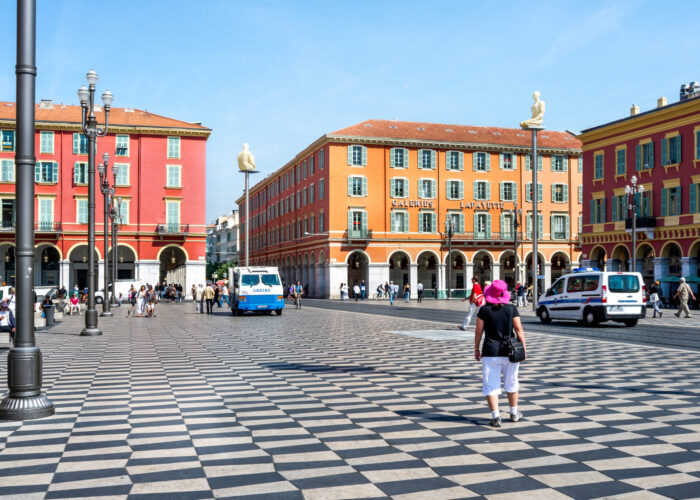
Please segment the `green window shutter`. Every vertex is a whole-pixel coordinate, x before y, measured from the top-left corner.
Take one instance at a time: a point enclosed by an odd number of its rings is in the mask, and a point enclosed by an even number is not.
[[[436,157],[436,151],[432,150],[431,153],[431,168],[434,169],[435,169],[437,164]]]
[[[423,185],[423,183],[421,179],[419,179],[418,182],[418,196],[419,198],[423,198],[424,194]],[[420,158],[420,155],[419,156]]]
[[[417,167],[420,168],[418,169],[423,168],[423,164],[422,151],[424,150],[419,149],[417,152]]]
[[[352,223],[353,219],[353,213],[352,211],[348,211],[348,230],[349,232],[352,231],[353,227]]]
[[[565,236],[568,241],[570,238],[570,218],[568,214],[565,217]]]
[[[446,181],[446,198],[449,199],[453,199],[452,195],[451,194],[451,182],[453,181]]]
[[[528,214],[526,218],[526,229],[527,237],[528,239],[532,239],[532,215]]]
[[[348,178],[348,196],[352,196],[353,192],[353,178],[354,177],[350,176]]]
[[[477,152],[473,152],[472,154],[473,164],[473,170],[476,171],[477,171],[477,162],[478,162],[477,158],[478,154]]]
[[[459,200],[464,199],[464,185],[463,181],[458,181],[458,190]]]
[[[367,178],[366,177],[362,177],[362,196],[367,196],[368,194],[367,182]]]
[[[390,167],[395,167],[395,158],[396,148],[391,148],[390,151]]]
[[[618,205],[617,196],[612,196],[612,221],[615,222],[618,220]]]
[[[661,166],[669,164],[667,150],[668,152],[668,139],[664,137],[661,141]]]
[[[436,198],[437,192],[437,182],[436,180],[432,180],[431,183],[431,196],[432,198]]]
[[[486,223],[486,238],[490,238],[491,236],[491,214],[489,213],[487,214]]]
[[[464,153],[462,152],[458,152],[458,158],[459,170],[462,171],[464,170]]]
[[[675,188],[677,189],[676,206],[676,214],[682,214],[681,209],[682,203],[681,205],[682,195],[682,191],[680,187],[679,188]]]
[[[634,196],[635,200],[636,210],[636,214],[638,217],[641,216],[642,202],[642,198],[640,193],[636,193]]]
[[[491,198],[490,182],[488,181],[487,180],[485,184],[486,188],[486,200],[490,200]]]
[[[637,144],[635,150],[635,167],[638,172],[641,168],[641,145]]]
[[[565,155],[563,157],[563,170],[564,172],[568,172],[568,157],[569,156]]]
[[[661,215],[662,217],[667,215],[667,190],[666,188],[662,188],[661,193]]]
[[[500,215],[499,222],[499,229],[502,236],[506,231],[505,224],[505,216],[503,213]]]
[[[527,183],[526,184],[526,202],[530,202],[532,201],[532,197],[531,188],[532,184],[533,183],[529,182]]]
[[[540,183],[539,182],[537,188],[538,203],[544,202],[543,201],[543,185]]]
[[[499,155],[499,169],[504,169],[504,155],[505,154],[501,153]]]
[[[362,229],[363,231],[367,231],[368,227],[368,215],[366,211],[363,211],[362,214]]]
[[[402,150],[404,151],[403,160],[403,166],[404,168],[408,168],[409,166],[409,151],[406,147]]]
[[[403,232],[408,232],[409,230],[409,220],[410,214],[409,212],[405,212],[403,220],[404,220],[403,225],[403,229],[402,227]]]
[[[550,239],[554,239],[555,227],[554,220],[555,218],[554,214],[551,214],[550,217]]]
[[[502,201],[504,200],[504,182],[502,181],[503,182],[499,182],[499,189],[500,193],[499,196],[499,200]]]
[[[517,201],[518,199],[518,187],[517,182],[511,182],[512,185],[513,201]]]
[[[596,223],[595,210],[595,200],[590,200],[590,224],[594,224]]]
[[[689,213],[697,213],[697,184],[690,184],[689,189]]]
[[[654,168],[654,143],[653,141],[649,143],[649,168],[652,169]]]
[[[698,130],[695,135],[696,145],[696,153],[695,157],[696,159],[700,159],[700,130]]]
[[[486,154],[485,152],[486,163],[485,161],[486,167],[486,171],[490,171],[491,159],[491,154],[487,152]]]
[[[353,163],[353,146],[351,145],[349,145],[347,151],[347,155],[348,159],[347,160],[348,165],[352,165]],[[75,145],[75,140],[74,143]]]
[[[474,199],[478,199],[478,183],[479,182],[475,181],[473,183],[473,197]]]
[[[603,223],[607,222],[606,216],[607,218],[606,204],[606,200],[604,197],[601,201],[602,207],[602,220],[599,222]]]
[[[556,185],[554,184],[552,184],[551,187],[551,199],[553,203],[555,200],[556,189]]]
[[[463,213],[460,213],[459,216],[459,233],[464,233],[465,218]]]
[[[563,186],[563,190],[564,202],[568,202],[569,201],[568,196],[568,184],[564,184]]]
[[[525,157],[525,163],[526,171],[530,171],[531,169],[531,154],[526,154]]]
[[[392,197],[395,197],[396,195],[395,183],[395,179],[391,178],[393,179],[390,179],[390,192]]]
[[[473,215],[473,232],[474,236],[476,236],[478,229],[478,216],[476,212]]]
[[[538,213],[537,220],[538,218],[538,238],[543,238],[543,219],[542,215]]]
[[[675,143],[675,154],[677,163],[679,163],[682,161],[681,154],[682,150],[681,145],[681,137],[683,137],[679,134],[676,138]]]
[[[514,169],[517,169],[518,167],[518,156],[516,153],[512,153],[512,164],[511,162],[512,167],[510,168]]]
[[[550,169],[551,171],[555,171],[555,167],[556,161],[555,162],[556,156],[555,157],[554,155],[550,157]]]
[[[543,159],[544,158],[540,155],[538,155],[538,165],[537,167],[538,171],[542,171]]]
[[[431,214],[432,224],[432,232],[438,232],[437,229],[437,214],[433,213]]]
[[[53,161],[52,168],[52,181],[53,183],[57,183],[58,181],[58,163],[54,162]]]
[[[75,163],[74,166],[74,172],[73,170],[74,176],[74,183],[77,184],[79,183],[78,174],[79,176],[79,167],[78,163]]]
[[[35,182],[41,182],[41,166],[38,162],[36,163],[35,164]]]
[[[74,133],[73,136],[73,154],[79,154],[80,138],[80,134],[78,133]]]
[[[367,150],[366,146],[362,146],[362,166],[366,166],[367,164]]]

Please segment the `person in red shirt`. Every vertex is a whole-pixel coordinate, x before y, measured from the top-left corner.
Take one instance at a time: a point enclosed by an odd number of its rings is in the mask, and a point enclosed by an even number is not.
[[[473,316],[478,314],[479,309],[484,302],[484,299],[481,287],[476,277],[472,277],[472,288],[471,293],[468,298],[464,298],[463,301],[469,300],[470,304],[468,313],[463,322],[459,327],[462,330],[467,330]]]

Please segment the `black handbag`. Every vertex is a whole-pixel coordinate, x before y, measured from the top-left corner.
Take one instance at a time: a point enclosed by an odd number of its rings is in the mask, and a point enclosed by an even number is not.
[[[511,331],[511,337],[508,338],[506,342],[507,344],[507,350],[509,361],[513,363],[521,362],[525,360],[526,358],[525,348],[522,342],[520,342],[516,335]]]

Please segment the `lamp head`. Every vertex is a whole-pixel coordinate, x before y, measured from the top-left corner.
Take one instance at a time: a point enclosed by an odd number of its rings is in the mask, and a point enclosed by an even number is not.
[[[639,185],[637,189],[637,190],[640,194],[643,193],[644,189],[643,185]]]
[[[112,168],[113,174],[113,175],[116,181],[116,179],[118,174],[119,168],[118,164],[115,163]]]
[[[638,179],[637,179],[636,175],[633,175],[630,180],[633,185],[636,185]]]
[[[80,87],[78,91],[78,96],[82,107],[88,106],[87,105],[89,97],[89,92],[88,88],[84,85]]]
[[[105,164],[101,163],[100,162],[97,166],[98,174],[99,172],[100,177],[104,176],[105,170]]]
[[[630,186],[628,185],[626,185],[625,188],[625,192],[626,194],[630,194],[631,190]]]
[[[103,162],[105,166],[108,165],[109,161],[109,153],[105,152],[103,155]]]
[[[113,101],[113,97],[112,93],[108,90],[105,90],[102,95],[102,100],[105,110],[109,110],[111,106]]]
[[[86,79],[89,85],[94,86],[98,80],[98,76],[96,72],[92,69],[86,74]]]
[[[117,203],[120,210],[122,203],[122,197],[118,197],[117,199]]]

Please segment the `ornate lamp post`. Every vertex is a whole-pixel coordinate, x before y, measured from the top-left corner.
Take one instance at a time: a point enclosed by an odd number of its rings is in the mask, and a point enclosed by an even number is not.
[[[109,153],[103,153],[103,163],[98,165],[98,171],[100,179],[100,190],[103,195],[104,203],[104,265],[103,282],[104,288],[103,311],[99,316],[106,317],[111,317],[113,314],[110,309],[111,303],[108,296],[109,295],[108,288],[111,277],[112,284],[115,277],[107,271],[112,267],[111,272],[114,273],[113,266],[108,266],[109,230],[108,222],[110,214],[110,207],[112,204],[112,197],[115,191],[115,187],[110,187],[108,177],[106,174],[109,163]],[[116,163],[112,168],[114,179],[114,185],[116,185],[116,180],[118,172],[118,166]],[[114,286],[112,286],[112,300],[114,300]],[[112,252],[114,257],[115,250],[114,246]]]
[[[517,199],[514,203],[514,216],[513,220],[514,238],[514,276],[515,286],[519,281],[519,274],[517,254],[518,250],[518,229],[520,226],[520,218],[523,210],[518,208]]]
[[[117,236],[119,223],[121,223],[121,212],[122,198],[118,196],[116,207],[114,204],[114,198],[112,197],[110,205],[110,210],[109,214],[112,224],[112,276],[111,303],[115,306],[118,302],[115,292],[115,282],[118,278],[118,260],[117,256],[118,252],[118,240]],[[116,184],[116,173],[115,175],[115,186]]]
[[[632,264],[631,271],[636,273],[636,243],[637,237],[636,230],[637,208],[638,208],[636,195],[639,193],[640,197],[644,190],[642,185],[637,186],[637,178],[634,174],[630,179],[632,186],[626,185],[625,187],[625,191],[627,198],[628,209],[631,209],[632,213],[632,245],[631,258]]]
[[[451,216],[448,213],[445,223],[445,231],[447,239],[448,244],[447,275],[447,298],[449,299],[451,295],[451,270],[452,266],[451,253],[451,241],[454,234],[455,227],[455,223]]]
[[[98,316],[95,307],[95,289],[96,285],[95,268],[95,172],[96,138],[106,136],[108,129],[108,116],[113,100],[113,96],[109,90],[104,91],[102,98],[105,114],[105,128],[98,128],[94,102],[95,85],[99,77],[94,70],[90,70],[86,76],[88,87],[83,86],[78,90],[78,94],[82,109],[82,130],[88,141],[88,303],[85,318],[85,327],[81,332],[81,336],[94,336],[103,334],[97,326]]]
[[[250,204],[249,195],[249,175],[260,172],[255,169],[255,163],[254,156],[250,153],[248,143],[243,143],[243,150],[238,155],[238,164],[240,172],[245,174],[245,198],[246,196],[245,208],[245,266],[249,267],[249,234],[250,236],[249,225]]]

